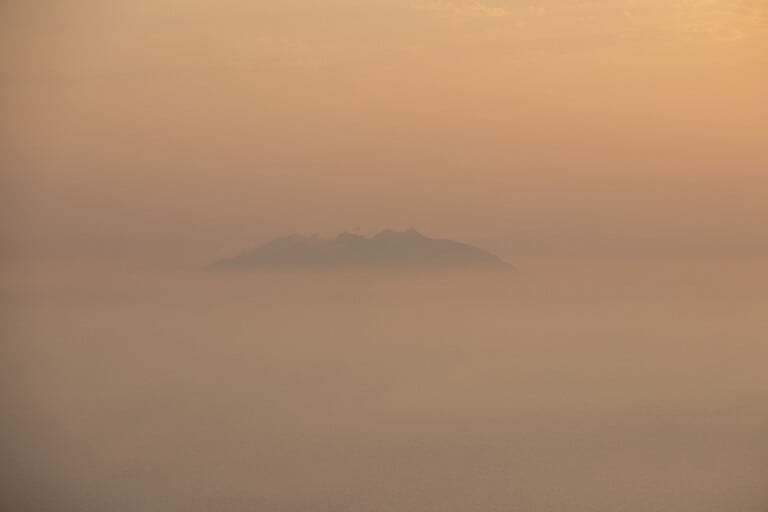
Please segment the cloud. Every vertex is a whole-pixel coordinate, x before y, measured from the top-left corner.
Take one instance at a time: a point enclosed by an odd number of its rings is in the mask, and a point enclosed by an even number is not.
[[[766,14],[762,1],[746,0],[681,0],[676,4],[678,17],[677,36],[682,39],[735,40],[758,34],[766,29]]]
[[[496,18],[505,17],[511,14],[507,8],[496,6],[491,6],[478,1],[460,2],[444,0],[436,0],[419,5],[420,9],[428,11],[444,16],[455,18]]]

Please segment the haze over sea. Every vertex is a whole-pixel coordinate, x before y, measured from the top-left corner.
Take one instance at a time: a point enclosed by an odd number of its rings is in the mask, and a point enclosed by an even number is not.
[[[41,268],[18,271],[3,305],[11,320],[5,360],[9,418],[4,475],[15,511],[306,511],[431,511],[502,510],[541,511],[760,511],[766,502],[766,462],[768,325],[765,263],[583,262],[579,263],[527,262],[518,274],[354,272],[212,275],[193,268]]]

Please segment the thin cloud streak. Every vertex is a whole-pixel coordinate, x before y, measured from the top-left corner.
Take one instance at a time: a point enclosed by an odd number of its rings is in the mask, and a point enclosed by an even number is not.
[[[439,15],[454,18],[501,18],[511,15],[511,11],[505,7],[491,6],[481,2],[468,2],[461,3],[443,0],[438,0],[418,5],[419,9],[432,12]]]

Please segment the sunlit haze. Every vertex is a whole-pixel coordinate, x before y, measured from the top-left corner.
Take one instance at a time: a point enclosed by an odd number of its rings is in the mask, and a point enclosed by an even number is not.
[[[0,259],[3,411],[0,509],[12,512],[376,512],[765,512],[768,494],[768,1],[752,0],[7,0],[0,3]]]

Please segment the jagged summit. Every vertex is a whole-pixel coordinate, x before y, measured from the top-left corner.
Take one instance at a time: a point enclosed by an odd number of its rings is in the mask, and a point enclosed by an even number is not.
[[[294,235],[278,238],[241,255],[215,262],[212,267],[216,269],[240,269],[244,270],[271,269],[342,269],[346,268],[375,269],[398,268],[402,269],[483,268],[509,269],[514,268],[496,256],[484,250],[465,244],[445,239],[430,238],[413,229],[403,231],[384,230],[371,237],[345,232],[333,238],[311,237]]]

